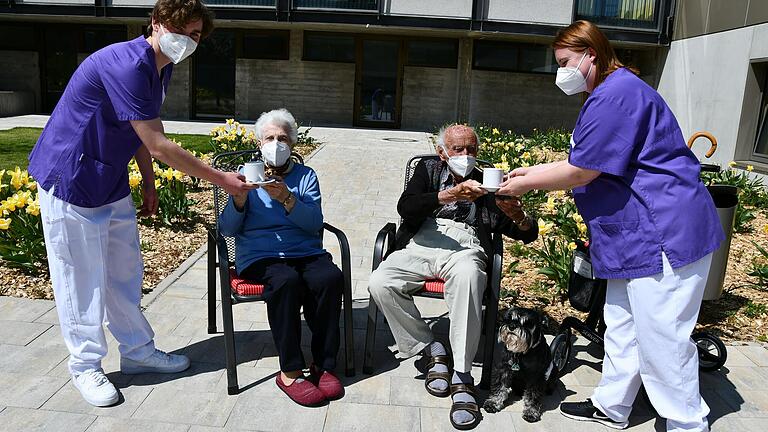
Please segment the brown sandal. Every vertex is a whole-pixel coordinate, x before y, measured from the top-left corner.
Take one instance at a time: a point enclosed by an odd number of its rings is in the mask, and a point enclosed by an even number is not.
[[[452,358],[450,353],[446,355],[430,356],[425,355],[416,361],[416,366],[419,371],[426,374],[425,383],[425,388],[429,394],[438,397],[446,397],[450,395],[450,386],[443,391],[439,391],[435,390],[429,386],[430,383],[438,379],[446,380],[446,383],[450,383],[451,378]],[[430,371],[435,364],[442,364],[446,366],[448,370],[447,372]]]
[[[481,412],[477,403],[467,402],[453,401],[450,411],[449,416],[450,421],[453,427],[459,430],[470,430],[474,428],[478,425],[482,418]],[[450,384],[450,395],[452,396],[457,393],[466,392],[476,400],[477,400],[475,389],[473,385],[461,384]],[[453,413],[457,411],[464,411],[468,412],[473,416],[474,420],[469,423],[459,424],[454,422],[453,417]]]

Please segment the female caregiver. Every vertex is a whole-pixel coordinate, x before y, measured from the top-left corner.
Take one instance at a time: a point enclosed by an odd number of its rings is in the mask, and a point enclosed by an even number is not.
[[[200,0],[159,0],[152,11],[152,35],[108,46],[86,58],[72,76],[30,156],[29,171],[40,184],[39,198],[50,272],[62,335],[70,354],[69,369],[73,383],[87,402],[96,406],[108,406],[117,403],[119,395],[100,365],[107,352],[107,342],[103,326],[104,322],[119,344],[120,369],[123,374],[180,372],[190,366],[187,356],[167,354],[155,348],[153,331],[140,309],[143,264],[139,244],[135,208],[130,194],[127,165],[134,156],[143,178],[143,213],[150,214],[157,210],[158,202],[152,165],[153,156],[186,173],[218,184],[230,194],[238,194],[251,189],[237,173],[225,173],[212,169],[166,138],[159,116],[173,67],[193,52],[201,38],[209,34],[213,27],[212,17]]]
[[[512,170],[497,194],[520,196],[531,190],[572,190],[580,214],[589,227],[594,275],[608,280],[604,318],[607,329],[605,333],[605,353],[601,382],[587,402],[561,403],[561,412],[569,418],[599,422],[612,428],[625,429],[639,386],[643,384],[656,411],[667,420],[667,431],[707,431],[709,408],[700,396],[697,349],[690,338],[697,319],[712,255],[724,237],[712,199],[699,177],[700,166],[696,157],[687,147],[675,117],[658,93],[620,63],[604,34],[594,25],[585,21],[577,21],[561,31],[553,43],[558,69],[556,83],[566,94],[590,93],[580,112],[573,132],[569,160]]]

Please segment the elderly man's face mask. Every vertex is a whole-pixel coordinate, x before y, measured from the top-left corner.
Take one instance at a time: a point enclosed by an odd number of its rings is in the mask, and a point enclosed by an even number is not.
[[[473,138],[464,139],[454,138],[447,144],[443,144],[443,149],[448,157],[447,163],[450,170],[457,176],[463,178],[470,174],[476,165],[476,156],[478,149],[477,144]]]

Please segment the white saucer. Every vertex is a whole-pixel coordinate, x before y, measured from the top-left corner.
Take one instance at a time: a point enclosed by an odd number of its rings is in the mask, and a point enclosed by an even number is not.
[[[263,185],[272,183],[276,181],[275,179],[269,179],[269,180],[258,182],[247,182],[248,184],[259,185]]]
[[[484,186],[483,184],[482,188],[489,192],[493,193],[499,190],[500,188],[501,187],[496,187]]]

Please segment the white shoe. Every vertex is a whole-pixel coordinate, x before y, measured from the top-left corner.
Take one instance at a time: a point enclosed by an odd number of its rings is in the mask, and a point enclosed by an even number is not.
[[[183,355],[169,354],[156,349],[151,355],[145,359],[140,361],[132,360],[125,358],[121,358],[121,373],[126,374],[155,373],[175,373],[183,371],[189,368],[190,364],[189,358]]]
[[[118,402],[119,398],[118,392],[114,386],[104,374],[102,370],[90,370],[71,377],[74,385],[79,391],[84,399],[90,404],[99,407],[104,407],[112,405]]]

